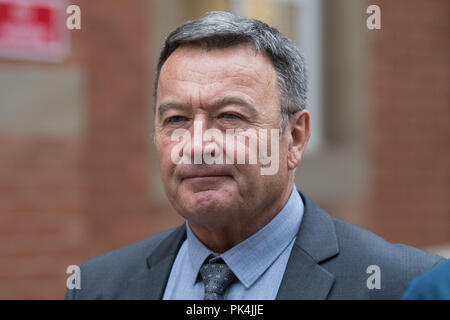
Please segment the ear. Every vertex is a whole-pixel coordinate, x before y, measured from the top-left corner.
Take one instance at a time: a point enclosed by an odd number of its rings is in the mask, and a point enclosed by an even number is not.
[[[299,111],[292,115],[288,127],[285,129],[290,131],[287,132],[289,140],[290,140],[288,150],[287,160],[287,164],[288,168],[292,170],[296,168],[300,163],[308,141],[310,137],[310,115],[307,110]]]

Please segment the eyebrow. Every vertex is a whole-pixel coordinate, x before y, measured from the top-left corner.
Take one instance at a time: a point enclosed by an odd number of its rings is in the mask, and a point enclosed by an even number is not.
[[[217,109],[224,106],[229,105],[238,105],[246,108],[250,110],[251,116],[255,116],[258,112],[254,106],[250,102],[243,98],[234,96],[228,96],[221,98],[213,101],[207,105],[207,109]],[[158,108],[158,112],[160,119],[164,113],[171,109],[180,109],[180,110],[188,108],[190,106],[187,104],[175,102],[168,102],[166,103],[162,103]]]
[[[167,102],[169,103],[164,103],[159,106],[158,108],[158,112],[160,119],[164,113],[171,109],[184,109],[188,107],[187,105],[181,103],[173,102]]]
[[[214,101],[211,103],[211,107],[214,108],[219,108],[228,105],[238,105],[246,108],[250,111],[252,115],[256,115],[258,112],[251,102],[250,102],[243,98],[234,96],[227,96]]]

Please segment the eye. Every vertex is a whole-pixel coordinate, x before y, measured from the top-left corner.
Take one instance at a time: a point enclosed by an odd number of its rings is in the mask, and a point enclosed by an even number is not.
[[[172,116],[166,119],[165,122],[168,123],[177,123],[187,120],[187,118],[186,117],[177,115],[178,116]]]
[[[220,118],[228,119],[231,120],[240,119],[242,118],[238,115],[234,113],[231,113],[227,112],[229,113],[224,113],[220,115]]]

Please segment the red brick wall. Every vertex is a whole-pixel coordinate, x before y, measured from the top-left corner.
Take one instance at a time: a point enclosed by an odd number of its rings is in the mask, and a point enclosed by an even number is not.
[[[148,55],[148,27],[146,23],[148,12],[145,1],[116,2],[112,5],[110,1],[92,1],[84,8],[85,16],[83,38],[86,50],[87,96],[88,103],[85,136],[85,143],[83,151],[83,173],[86,184],[85,196],[86,206],[86,213],[89,217],[91,234],[98,242],[117,246],[124,243],[122,237],[126,235],[118,236],[117,232],[126,233],[134,232],[128,228],[122,228],[118,230],[114,227],[121,215],[126,214],[130,220],[136,215],[149,210],[150,206],[148,195],[149,191],[149,135],[150,129],[148,107],[148,99],[151,87],[148,77],[149,62]]]
[[[56,286],[61,283],[61,272],[64,272],[70,257],[79,253],[78,245],[86,233],[81,213],[81,188],[79,176],[79,143],[70,140],[29,138],[0,137],[0,220],[0,298],[47,298],[56,297],[61,294],[61,289]]]
[[[446,0],[423,1],[419,0],[397,0],[395,1],[372,1],[381,7],[382,27],[381,31],[371,31],[373,36],[372,51],[372,95],[373,103],[371,111],[370,143],[372,164],[373,190],[371,218],[374,230],[388,239],[421,246],[450,242],[450,93],[449,89],[450,77],[450,43],[449,39],[450,21],[448,17],[450,10],[450,2]]]
[[[46,66],[52,68],[79,68],[85,75],[86,105],[81,106],[84,125],[81,136],[69,138],[49,136],[36,137],[0,136],[0,299],[56,299],[64,297],[67,266],[80,263],[92,257],[137,241],[180,222],[170,208],[160,207],[153,202],[151,183],[158,179],[150,167],[151,139],[150,103],[153,90],[150,78],[148,2],[144,0],[112,2],[106,0],[78,1],[82,9],[82,31],[72,31],[72,55],[64,65]],[[13,66],[24,62],[10,62]]]

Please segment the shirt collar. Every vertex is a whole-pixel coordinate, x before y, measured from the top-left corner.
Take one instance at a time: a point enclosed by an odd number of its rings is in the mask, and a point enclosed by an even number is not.
[[[230,268],[242,284],[248,289],[270,266],[281,254],[295,237],[299,228],[303,214],[304,206],[301,198],[294,185],[288,201],[278,214],[265,226],[253,235],[222,254],[220,256]],[[206,247],[194,234],[186,221],[188,253],[195,275],[198,275],[199,270],[207,257],[214,253]],[[193,283],[197,282],[197,277],[194,277]]]

